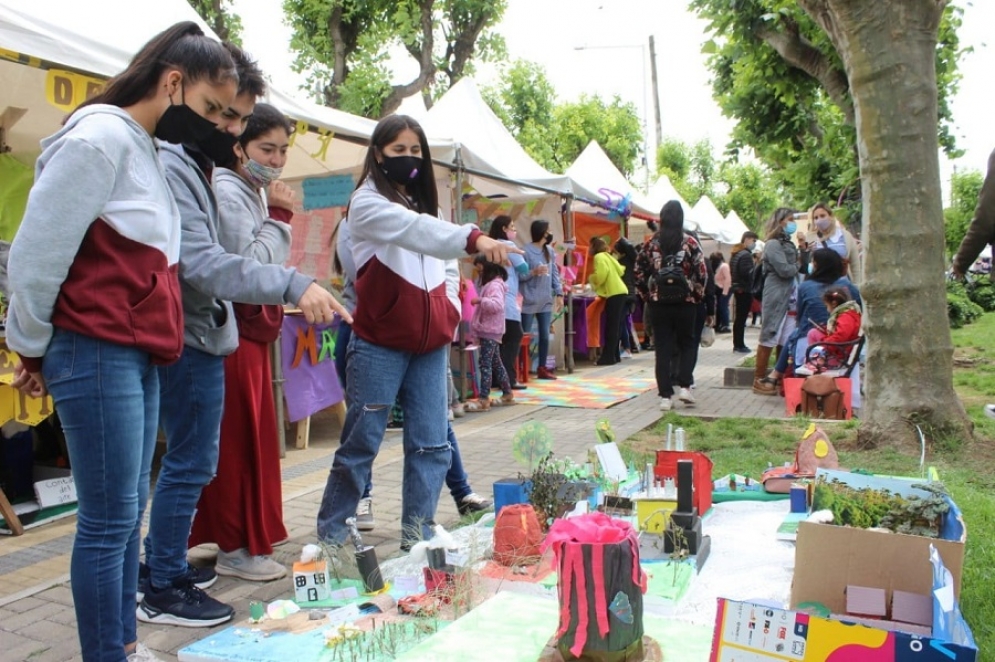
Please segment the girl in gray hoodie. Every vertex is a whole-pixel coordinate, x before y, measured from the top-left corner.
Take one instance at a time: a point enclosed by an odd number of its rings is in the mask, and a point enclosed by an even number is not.
[[[24,218],[10,253],[11,302],[7,330],[7,344],[21,355],[14,385],[35,396],[51,392],[64,429],[78,497],[78,527],[71,563],[72,588],[83,661],[114,662],[155,659],[137,642],[135,600],[138,577],[140,528],[149,490],[149,476],[158,423],[159,387],[156,365],[176,361],[183,344],[183,316],[177,277],[181,220],[159,159],[157,138],[178,142],[196,140],[210,132],[236,94],[237,76],[229,53],[190,21],[162,31],[140,50],[126,70],[107,83],[102,92],[78,109],[59,132],[44,141]]]

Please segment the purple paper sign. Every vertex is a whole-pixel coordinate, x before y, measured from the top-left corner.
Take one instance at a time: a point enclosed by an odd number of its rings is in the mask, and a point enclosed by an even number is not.
[[[334,366],[334,347],[339,319],[327,324],[309,325],[301,315],[286,315],[283,321],[281,339],[282,364],[284,377],[284,392],[287,409],[287,417],[290,422],[299,421],[343,400],[344,394]]]

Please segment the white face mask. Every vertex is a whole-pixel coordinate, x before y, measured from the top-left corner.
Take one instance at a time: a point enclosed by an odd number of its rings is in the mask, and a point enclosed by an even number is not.
[[[264,188],[274,181],[279,179],[282,173],[282,168],[275,168],[264,165],[250,158],[247,162],[243,164],[244,173],[247,180],[256,188]]]

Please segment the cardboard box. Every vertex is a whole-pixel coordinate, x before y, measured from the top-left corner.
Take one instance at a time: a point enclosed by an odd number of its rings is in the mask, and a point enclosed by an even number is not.
[[[977,662],[978,650],[970,629],[962,616],[953,592],[953,579],[934,546],[927,550],[927,576],[932,605],[932,621],[926,635],[901,631],[902,623],[893,631],[842,616],[831,619],[800,612],[719,598],[710,662],[781,662],[789,660],[810,662]],[[894,623],[881,623],[881,626],[893,627]]]
[[[951,509],[941,527],[941,539],[936,539],[856,528],[806,522],[800,524],[797,531],[795,564],[790,603],[791,610],[810,602],[821,603],[834,613],[846,613],[846,588],[851,585],[884,589],[890,604],[895,590],[921,594],[930,594],[932,582],[929,561],[930,546],[934,544],[952,576],[955,596],[959,597],[965,550],[966,531],[960,511],[951,501]],[[818,470],[816,482],[823,476],[840,480],[858,488],[864,486],[884,487],[896,493],[907,494],[917,491],[911,485],[925,480],[866,476],[837,471]]]

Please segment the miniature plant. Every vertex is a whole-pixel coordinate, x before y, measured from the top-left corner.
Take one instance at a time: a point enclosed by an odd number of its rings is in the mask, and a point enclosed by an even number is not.
[[[672,585],[676,585],[680,565],[689,555],[689,545],[683,528],[676,526],[668,526],[664,534],[669,537],[672,545],[672,550],[670,554],[670,562],[673,566],[674,570]]]
[[[531,486],[529,493],[529,501],[535,509],[542,529],[547,530],[559,512],[561,505],[559,494],[561,486],[567,482],[565,476],[557,471],[552,450],[540,459],[530,476]]]
[[[929,494],[925,497],[913,495],[904,500],[902,504],[896,506],[881,518],[879,526],[902,534],[915,535],[935,538],[939,536],[939,529],[942,518],[951,509],[944,486],[938,483],[912,485],[925,491]]]

